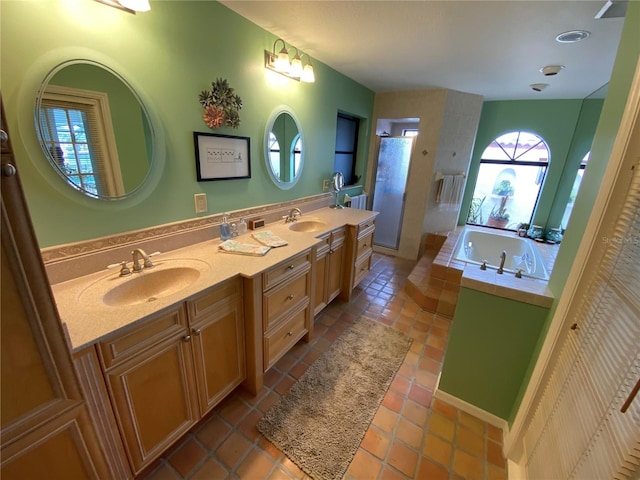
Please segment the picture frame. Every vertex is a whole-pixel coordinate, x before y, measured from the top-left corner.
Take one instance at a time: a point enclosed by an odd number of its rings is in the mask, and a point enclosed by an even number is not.
[[[250,145],[250,137],[246,137],[200,132],[194,132],[194,139],[197,181],[212,181],[251,178]]]

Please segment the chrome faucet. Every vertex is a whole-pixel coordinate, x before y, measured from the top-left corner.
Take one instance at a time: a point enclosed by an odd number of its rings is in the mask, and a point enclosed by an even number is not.
[[[504,249],[500,255],[500,265],[497,271],[498,274],[503,274],[504,272],[504,265],[506,260],[506,256],[507,254],[505,250]]]
[[[295,207],[290,210],[290,211],[288,215],[284,217],[285,219],[285,223],[295,222],[301,215],[302,217],[302,213],[300,209],[296,207]]]
[[[149,256],[143,249],[137,248],[132,251],[133,261],[133,266],[132,268],[133,272],[141,272],[145,268],[153,268],[153,264]],[[143,266],[141,266],[139,262],[141,258],[143,261]]]

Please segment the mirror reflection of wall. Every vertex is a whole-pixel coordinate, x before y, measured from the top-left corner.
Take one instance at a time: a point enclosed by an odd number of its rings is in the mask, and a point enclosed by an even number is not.
[[[303,168],[304,152],[304,142],[302,130],[293,112],[285,107],[279,107],[270,116],[265,134],[265,157],[267,169],[275,185],[282,189],[290,189],[299,179]]]
[[[69,185],[90,197],[107,199],[124,198],[139,188],[148,176],[152,164],[153,152],[152,130],[145,109],[138,97],[125,80],[102,64],[70,61],[60,65],[45,79],[38,96],[37,109],[37,131],[43,151],[58,174],[62,176]]]
[[[359,179],[356,175],[356,167],[359,123],[359,119],[355,117],[339,112],[337,117],[336,134],[336,142],[334,162],[334,172],[341,172],[343,176],[345,185],[355,185]]]

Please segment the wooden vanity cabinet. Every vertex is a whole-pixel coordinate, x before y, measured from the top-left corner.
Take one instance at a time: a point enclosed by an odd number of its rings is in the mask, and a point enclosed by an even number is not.
[[[320,245],[316,247],[316,262],[314,300],[314,315],[316,315],[329,303],[340,294],[342,289],[344,268],[345,248],[345,227],[341,227],[320,237],[322,241]]]
[[[313,329],[311,300],[313,296],[312,290],[315,258],[309,248],[281,262],[258,275],[243,279],[243,291],[245,298],[245,316],[247,347],[247,378],[244,386],[249,392],[256,394],[262,389],[264,373],[270,368],[303,337],[307,342],[311,340]]]
[[[188,301],[170,308],[99,343],[97,347],[115,417],[133,472],[138,473],[191,428],[196,422],[245,379],[245,352],[241,284],[238,278],[212,288]]]
[[[340,298],[346,301],[351,299],[353,289],[358,285],[370,270],[371,262],[371,258],[373,251],[373,236],[375,229],[375,218],[371,218],[357,225],[348,227],[346,245],[346,250],[349,257],[347,262],[348,270],[344,276],[344,282]]]

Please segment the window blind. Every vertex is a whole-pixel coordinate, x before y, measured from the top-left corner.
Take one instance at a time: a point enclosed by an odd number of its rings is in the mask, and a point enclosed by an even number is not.
[[[640,164],[636,163],[630,176],[626,197],[615,222],[603,223],[599,234],[603,247],[593,249],[589,259],[594,268],[589,268],[582,295],[576,298],[576,307],[569,317],[573,325],[563,343],[556,363],[524,437],[529,479],[618,479],[637,478],[640,473],[640,396],[630,403],[624,414],[620,408],[632,399],[634,388],[640,378]]]

